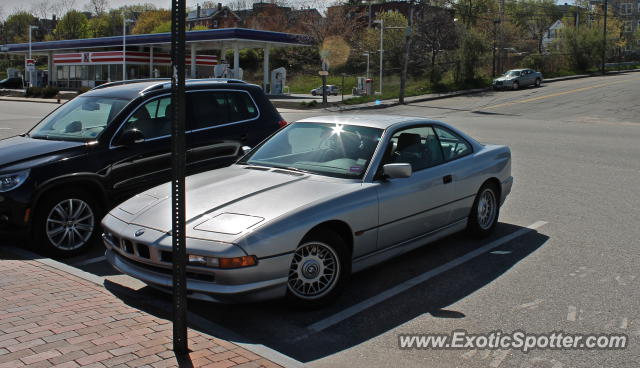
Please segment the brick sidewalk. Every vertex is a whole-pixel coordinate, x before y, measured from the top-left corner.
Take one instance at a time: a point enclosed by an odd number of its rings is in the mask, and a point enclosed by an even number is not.
[[[178,367],[280,367],[266,359],[231,343],[189,329],[189,359],[177,360],[172,350],[172,325],[170,321],[159,318],[128,306],[102,287],[33,260],[10,260],[0,259],[0,368],[28,366],[33,367]]]

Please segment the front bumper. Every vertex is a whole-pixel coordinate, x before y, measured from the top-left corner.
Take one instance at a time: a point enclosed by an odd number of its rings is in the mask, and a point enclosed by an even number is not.
[[[494,81],[493,84],[492,83],[494,89],[512,89],[513,87],[513,81]]]
[[[291,261],[292,253],[260,259],[255,266],[230,269],[187,265],[187,291],[190,298],[223,303],[250,302],[281,297],[285,295],[288,276],[288,269]],[[139,226],[128,225],[108,214],[102,223],[108,235],[103,235],[103,241],[107,250],[105,254],[108,262],[119,271],[153,286],[170,292],[172,287],[172,256],[171,237],[164,233],[146,228],[143,234],[138,237],[131,236]],[[237,245],[197,239],[187,238],[187,253],[211,257],[235,257],[247,255],[245,251]]]
[[[29,198],[26,196],[17,195],[11,191],[7,193],[0,193],[0,232],[11,232],[26,228],[30,220],[28,215],[29,203]]]
[[[286,294],[287,277],[250,283],[230,285],[219,284],[214,281],[200,280],[190,277],[191,272],[187,272],[187,297],[200,300],[222,303],[232,303],[251,302],[272,299],[282,297]],[[127,258],[113,250],[107,250],[105,255],[108,262],[117,270],[163,291],[172,292],[172,270],[150,265],[146,265]],[[237,270],[225,270],[222,272],[232,272]]]

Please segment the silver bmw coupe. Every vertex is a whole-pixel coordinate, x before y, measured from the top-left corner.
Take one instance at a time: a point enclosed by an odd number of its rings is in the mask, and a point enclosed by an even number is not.
[[[336,297],[344,287],[350,274],[464,229],[477,236],[485,236],[492,232],[498,220],[499,210],[512,186],[510,149],[506,146],[481,144],[462,132],[442,122],[410,117],[366,115],[312,117],[290,124],[251,150],[232,166],[187,177],[187,286],[190,297],[208,301],[225,302],[253,301],[287,296],[297,303],[308,306],[322,305]],[[135,196],[112,210],[102,221],[107,260],[117,269],[154,287],[170,290],[172,281],[171,225],[171,189],[168,183]]]

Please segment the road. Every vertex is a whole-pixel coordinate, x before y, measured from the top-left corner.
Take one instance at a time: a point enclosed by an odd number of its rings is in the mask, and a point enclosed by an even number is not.
[[[215,325],[225,327],[247,340],[260,343],[314,367],[432,366],[437,367],[640,367],[640,241],[640,103],[640,72],[552,83],[539,88],[471,95],[376,110],[375,114],[396,114],[428,117],[449,122],[482,142],[508,144],[513,152],[514,190],[502,209],[496,235],[480,242],[458,234],[355,275],[344,295],[333,306],[317,311],[297,311],[280,301],[250,305],[226,306],[191,301],[190,310]],[[508,332],[519,330],[536,334],[563,331],[570,333],[623,333],[630,337],[626,350],[536,350],[526,353],[514,350],[403,350],[398,348],[398,334],[450,333],[456,329],[471,333]],[[0,136],[6,136],[23,131],[54,105],[0,102]],[[90,262],[81,269],[139,289],[139,295],[167,302],[169,298],[119,275],[98,259],[102,250],[97,244],[89,255],[65,261],[73,265]],[[307,111],[283,110],[284,117],[289,121],[319,114]]]

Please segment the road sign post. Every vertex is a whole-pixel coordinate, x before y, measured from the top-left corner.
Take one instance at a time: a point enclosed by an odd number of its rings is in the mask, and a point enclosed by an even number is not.
[[[185,192],[185,171],[186,163],[185,140],[185,17],[186,0],[172,0],[171,52],[172,58],[172,80],[171,84],[172,116],[172,137],[171,141],[172,151],[172,251],[173,275],[173,348],[176,355],[183,355],[188,353],[187,325],[186,314],[187,309],[186,292],[186,260],[185,209],[186,205]]]

